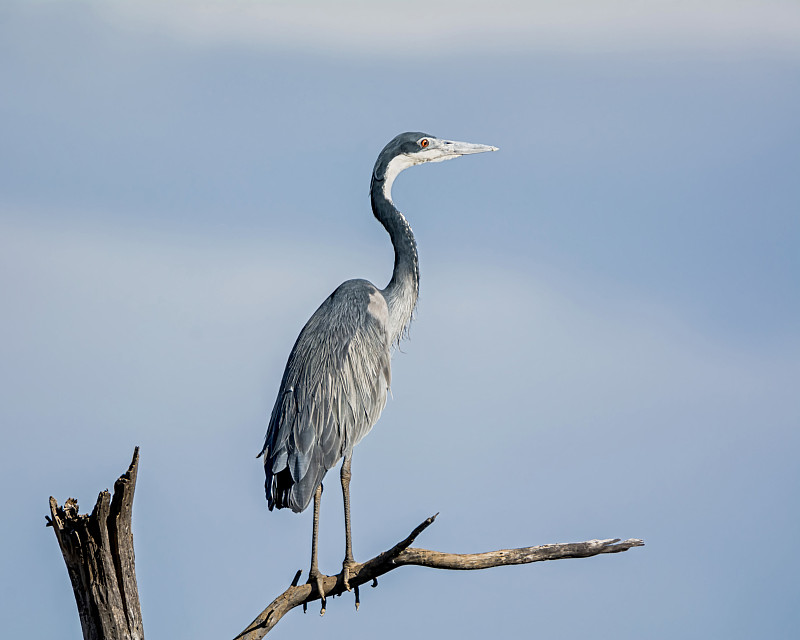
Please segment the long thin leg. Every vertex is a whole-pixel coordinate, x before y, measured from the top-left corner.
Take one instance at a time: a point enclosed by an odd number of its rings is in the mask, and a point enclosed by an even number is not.
[[[314,499],[312,546],[311,567],[309,573],[308,583],[315,586],[320,595],[322,604],[320,615],[324,615],[326,607],[325,594],[322,580],[322,576],[318,568],[318,544],[319,514],[321,498],[323,487],[321,482],[315,492]]]
[[[350,499],[349,488],[351,476],[351,454],[345,456],[341,469],[341,482],[343,494],[344,513],[345,523],[346,551],[343,566],[343,582],[345,587],[349,592],[350,588],[349,582],[350,571],[356,564],[353,556],[352,547],[350,509]]]

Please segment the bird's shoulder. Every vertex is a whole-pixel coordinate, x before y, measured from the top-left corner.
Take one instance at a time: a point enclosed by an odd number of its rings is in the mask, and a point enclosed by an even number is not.
[[[301,331],[289,356],[283,382],[284,387],[304,388],[308,393],[329,375],[335,380],[347,375],[353,368],[384,372],[388,384],[389,378],[390,340],[388,330],[388,305],[380,290],[367,280],[348,280],[338,287],[313,314]]]
[[[342,283],[322,304],[307,322],[301,333],[300,339],[306,335],[330,342],[338,340],[350,342],[356,335],[368,333],[379,339],[389,338],[381,334],[386,333],[388,325],[388,305],[381,291],[369,281],[361,279],[353,279]]]

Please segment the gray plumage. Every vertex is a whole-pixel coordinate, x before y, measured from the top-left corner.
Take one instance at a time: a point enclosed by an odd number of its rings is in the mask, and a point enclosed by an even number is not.
[[[387,329],[388,312],[384,298],[372,284],[364,280],[352,280],[344,283],[321,305],[302,330],[290,355],[270,421],[265,447],[266,490],[270,509],[288,507],[297,513],[306,508],[325,473],[359,442],[377,420],[385,404],[390,381],[390,341]]]
[[[391,186],[396,176],[407,167],[495,149],[487,146],[441,140],[420,132],[409,132],[395,137],[381,152],[373,169],[370,196],[373,213],[390,235],[395,255],[392,279],[382,291],[366,280],[350,280],[340,285],[312,316],[302,330],[290,354],[271,416],[262,452],[266,476],[265,487],[269,509],[287,507],[298,513],[306,508],[325,475],[344,456],[349,460],[353,448],[372,428],[384,407],[391,382],[390,361],[392,347],[402,338],[411,319],[418,295],[419,273],[416,243],[410,225],[391,201]]]

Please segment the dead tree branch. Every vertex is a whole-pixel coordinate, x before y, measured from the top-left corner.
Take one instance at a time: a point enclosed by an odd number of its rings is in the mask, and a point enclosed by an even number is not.
[[[113,498],[107,489],[100,493],[91,515],[78,514],[78,501],[69,497],[62,509],[51,495],[49,500],[51,516],[46,518],[48,526],[52,526],[65,561],[74,592],[82,627],[84,640],[143,640],[143,626],[135,570],[135,564],[131,524],[133,500],[138,468],[139,450],[136,446],[129,469],[115,482]]]
[[[355,590],[356,608],[359,603],[358,587],[370,582],[377,586],[377,578],[399,567],[412,565],[451,570],[475,570],[495,567],[569,558],[584,558],[602,554],[622,552],[634,547],[643,546],[644,542],[638,539],[630,539],[623,541],[619,539],[593,540],[575,543],[552,544],[471,554],[454,554],[410,547],[418,535],[434,522],[436,514],[425,520],[412,531],[410,535],[390,549],[350,570],[349,584]],[[261,640],[289,610],[320,599],[320,595],[316,588],[310,584],[297,585],[300,571],[295,576],[291,586],[266,607],[246,629],[236,636],[235,640]],[[345,590],[341,574],[333,576],[324,576],[322,584],[326,598],[344,594]]]
[[[53,527],[69,573],[83,630],[84,640],[144,640],[142,621],[135,571],[131,522],[133,498],[138,468],[139,451],[137,446],[128,470],[115,483],[113,497],[106,491],[101,492],[92,513],[79,515],[77,501],[70,497],[61,508],[51,496],[48,525]],[[567,558],[583,558],[602,554],[622,552],[643,545],[643,541],[611,539],[527,547],[474,554],[453,554],[411,547],[416,538],[435,521],[435,515],[422,522],[404,539],[386,551],[351,569],[349,583],[355,594],[356,608],[359,603],[359,587],[370,582],[377,587],[377,578],[402,566],[412,565],[451,570],[473,570]],[[261,640],[290,609],[321,599],[316,585],[298,583],[302,572],[298,571],[289,587],[262,611],[234,640]],[[322,576],[322,587],[327,598],[345,594],[343,575]]]

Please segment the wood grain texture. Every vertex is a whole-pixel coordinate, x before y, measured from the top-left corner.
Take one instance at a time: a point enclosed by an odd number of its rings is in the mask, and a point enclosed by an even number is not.
[[[128,470],[115,482],[113,498],[107,489],[100,493],[91,514],[79,514],[77,500],[69,498],[62,507],[50,496],[50,515],[47,519],[48,526],[52,526],[63,555],[74,593],[85,640],[144,640],[142,618],[135,572],[135,561],[131,526],[133,499],[138,468],[139,451],[137,446]]]

